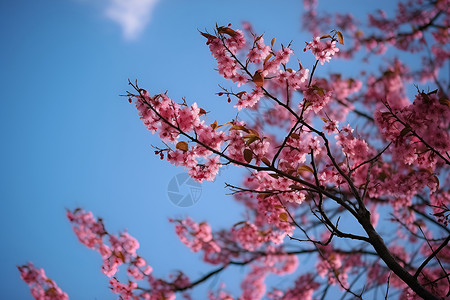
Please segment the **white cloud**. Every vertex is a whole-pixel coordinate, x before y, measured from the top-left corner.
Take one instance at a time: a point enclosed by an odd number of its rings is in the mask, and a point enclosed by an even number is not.
[[[158,0],[108,0],[108,2],[105,13],[107,17],[116,22],[121,26],[125,38],[129,40],[136,39],[144,29],[146,25],[150,22],[151,16],[155,6]]]

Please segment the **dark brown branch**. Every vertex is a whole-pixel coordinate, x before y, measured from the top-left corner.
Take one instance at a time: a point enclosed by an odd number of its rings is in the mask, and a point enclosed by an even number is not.
[[[443,156],[440,152],[435,149],[424,140],[421,136],[416,133],[414,129],[405,122],[399,118],[395,112],[393,112],[393,111],[388,103],[383,101],[383,103],[385,106],[389,111],[394,118],[406,128],[409,128],[411,133],[417,138],[429,149],[435,154],[441,158],[448,165],[450,165],[450,160],[449,160]]]
[[[419,210],[413,205],[408,208],[411,209],[415,212],[415,213],[420,215],[431,223],[435,225],[440,227],[440,228],[445,230],[449,235],[450,233],[450,229],[447,228],[447,227],[440,223],[435,220],[434,218]],[[417,194],[416,196],[418,196]],[[419,198],[421,198],[420,196]],[[424,200],[423,198],[422,200]]]
[[[436,250],[433,251],[432,254],[427,257],[419,267],[414,275],[415,278],[417,278],[423,269],[428,263],[434,257],[447,245],[450,240],[450,235],[449,235]],[[431,246],[430,244],[431,251],[432,250],[433,250]],[[442,268],[442,265],[441,266]],[[444,271],[445,273],[445,270]]]
[[[357,115],[363,117],[372,122],[374,122],[375,121],[373,117],[355,108],[352,109],[350,108],[351,111]],[[343,100],[336,99],[338,103],[348,108],[349,108],[349,105],[342,101]]]
[[[398,263],[392,255],[385,244],[383,240],[373,227],[370,221],[370,215],[367,211],[368,216],[364,217],[360,217],[358,221],[359,221],[368,235],[370,240],[370,242],[379,256],[394,273],[403,281],[416,293],[420,296],[425,299],[433,299],[438,300],[438,298],[430,292],[423,287],[417,280],[414,276],[413,276]]]
[[[285,146],[288,140],[292,134],[296,129],[299,123],[299,120],[297,120],[297,121],[291,129],[288,134],[284,139],[281,145],[277,151],[273,159],[272,158],[271,166],[273,166],[274,168],[276,160]]]
[[[372,158],[361,163],[349,171],[349,175],[350,175],[357,169],[365,164],[370,163],[376,160],[389,148],[392,143],[391,141],[387,146],[376,155]]]

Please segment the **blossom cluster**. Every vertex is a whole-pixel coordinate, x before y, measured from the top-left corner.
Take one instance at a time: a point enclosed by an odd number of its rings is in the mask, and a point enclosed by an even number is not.
[[[198,181],[209,180],[213,180],[218,173],[220,167],[220,163],[217,156],[212,156],[212,151],[219,151],[225,137],[224,131],[216,131],[213,127],[206,125],[204,120],[200,120],[201,110],[195,103],[189,107],[185,105],[181,105],[172,101],[166,94],[159,94],[151,97],[146,90],[140,90],[138,95],[135,96],[136,100],[136,104],[141,118],[148,129],[154,132],[158,131],[159,135],[163,141],[174,144],[176,149],[165,149],[168,161],[177,166],[183,166],[187,169],[190,176]],[[190,148],[188,144],[184,141],[177,143],[181,133],[188,133],[194,130],[197,134],[198,144]]]
[[[330,61],[332,56],[339,52],[339,48],[336,47],[336,41],[332,41],[328,40],[325,42],[322,41],[320,37],[315,37],[311,42],[307,43],[305,48],[304,49],[305,53],[307,49],[308,50],[311,50],[315,57],[321,64],[322,65],[326,62]]]
[[[297,278],[294,284],[294,287],[287,290],[283,291],[279,289],[275,289],[267,294],[268,298],[274,300],[295,300],[297,299],[312,300],[314,291],[320,287],[320,283],[316,282],[313,275],[309,273],[301,275]]]
[[[216,36],[205,34],[208,39],[207,43],[212,54],[217,61],[218,72],[227,79],[230,79],[234,82],[238,82],[243,85],[246,81],[244,76],[238,72],[239,66],[236,61],[232,57],[239,50],[243,48],[246,44],[245,36],[241,30],[234,30],[229,27],[221,27],[217,29],[220,36]],[[261,42],[259,47],[264,50],[264,46]]]
[[[356,20],[350,15],[336,15],[336,24],[354,40],[351,49],[337,48],[337,42],[343,45],[343,33],[334,30],[328,35],[318,35],[331,22],[327,16],[318,14],[316,0],[304,0],[309,19],[307,27],[315,37],[304,49],[312,52],[316,60],[311,72],[298,61],[298,67],[291,67],[295,47],[290,44],[277,47],[273,38],[268,46],[262,35],[256,35],[248,24],[243,31],[216,25],[215,34],[203,33],[221,76],[237,85],[238,91],[221,87],[219,95],[234,99],[236,110],[259,114],[252,122],[234,119],[222,124],[208,121],[209,114],[196,104],[176,103],[166,93],[153,95],[135,85],[136,95],[132,94],[141,120],[150,131],[158,134],[165,147],[157,148],[155,153],[175,166],[185,167],[191,178],[200,182],[214,179],[223,163],[248,168],[240,187],[228,183],[236,200],[246,206],[240,220],[228,229],[213,231],[209,223],[195,221],[189,217],[170,220],[180,241],[193,252],[201,252],[205,263],[219,267],[193,281],[181,271],[170,275],[168,280],[155,277],[151,266],[137,253],[139,242],[126,231],[114,236],[107,232],[101,219],[95,219],[92,213],[79,209],[68,211],[67,215],[80,242],[99,253],[103,259],[102,272],[109,277],[110,289],[124,299],[174,299],[179,291],[190,300],[188,290],[227,268],[246,265],[247,271],[241,283],[242,293],[238,299],[261,299],[265,297],[274,300],[313,299],[314,292],[325,295],[330,284],[354,295],[353,285],[365,280],[367,289],[379,289],[387,282],[401,293],[399,299],[415,299],[417,292],[430,298],[429,293],[444,297],[449,291],[446,268],[450,262],[448,243],[449,194],[450,103],[444,91],[418,92],[413,102],[408,99],[406,82],[433,79],[439,87],[438,71],[450,58],[449,52],[443,45],[449,42],[448,20],[443,20],[449,1],[440,0],[426,8],[421,0],[399,4],[394,19],[382,11],[368,17],[374,32],[362,32]],[[413,53],[424,48],[426,30],[430,30],[434,42],[429,51],[430,58],[419,71],[413,71],[398,59],[385,60],[388,64],[378,75],[361,72],[359,79],[333,74],[326,78],[317,77],[316,68],[335,57],[350,58],[361,48],[380,55],[390,46]],[[45,274],[30,265],[19,267],[23,279],[32,286],[32,294],[45,299],[50,295],[68,298]],[[298,271],[299,255],[316,254],[315,275],[308,271],[298,275],[295,285],[267,289],[266,278],[272,274],[283,275]],[[208,292],[209,300],[229,300],[234,298],[221,286],[217,292]],[[398,272],[391,274],[393,269],[416,275],[420,288]],[[128,281],[122,282],[116,277],[121,265],[126,266]],[[361,225],[365,232],[359,237],[356,227]],[[411,25],[411,31],[403,31],[405,22]],[[334,242],[339,238],[346,238],[347,243]],[[389,218],[379,216],[389,210]],[[378,228],[390,228],[386,234]],[[407,252],[414,248],[414,256]]]
[[[349,274],[352,269],[364,265],[361,261],[361,255],[358,253],[347,255],[341,255],[340,253],[333,251],[333,248],[329,245],[327,246],[320,246],[321,252],[320,258],[316,264],[316,269],[319,276],[327,278],[328,284],[333,285],[339,286],[342,290],[348,289],[349,286],[348,279]]]
[[[401,161],[409,165],[416,165],[422,168],[430,168],[434,169],[440,158],[437,156],[435,151],[443,153],[450,151],[450,137],[448,129],[450,125],[450,108],[447,102],[440,102],[435,92],[428,93],[422,92],[417,94],[413,103],[398,109],[394,109],[389,106],[390,112],[387,108],[382,108],[375,112],[375,121],[381,132],[386,139],[394,142],[394,155]],[[431,151],[430,147],[436,150]]]
[[[176,222],[175,231],[181,242],[191,249],[193,252],[197,252],[201,250],[215,252],[220,252],[220,248],[216,242],[213,239],[211,228],[207,223],[203,222],[199,224],[194,221],[189,217],[183,220],[169,220],[172,222]]]
[[[20,273],[21,279],[29,285],[32,296],[37,300],[68,300],[69,298],[67,294],[61,290],[55,282],[51,279],[47,277],[44,270],[36,268],[31,262],[27,264],[18,267]]]
[[[265,278],[271,274],[283,275],[292,273],[298,268],[298,260],[296,256],[290,255],[277,255],[277,249],[273,247],[266,248],[267,256],[262,257],[252,264],[250,272],[245,277],[241,283],[242,295],[238,298],[244,300],[261,299],[266,293],[266,289]]]
[[[73,211],[67,210],[67,217],[72,224],[73,229],[80,242],[89,248],[98,251],[103,259],[103,263],[101,269],[102,273],[111,278],[110,280],[111,288],[114,293],[120,294],[123,299],[135,299],[133,292],[137,287],[136,283],[131,281],[127,284],[122,283],[113,277],[118,271],[119,266],[127,264],[127,274],[134,280],[142,280],[152,272],[152,267],[141,257],[136,252],[139,247],[138,241],[127,232],[123,232],[118,236],[107,233],[101,219],[95,219],[92,212],[86,212],[80,208]]]

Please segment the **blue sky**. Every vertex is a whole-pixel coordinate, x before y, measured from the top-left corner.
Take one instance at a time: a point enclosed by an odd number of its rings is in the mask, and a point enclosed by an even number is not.
[[[27,287],[20,279],[16,266],[31,261],[46,271],[72,299],[114,299],[108,288],[107,278],[100,272],[101,259],[97,253],[86,248],[78,242],[65,217],[65,208],[82,207],[103,218],[110,233],[126,229],[141,242],[140,254],[150,262],[156,275],[162,277],[179,268],[196,278],[210,268],[198,265],[199,255],[190,253],[178,240],[166,218],[189,215],[199,221],[208,219],[216,230],[242,220],[241,210],[226,193],[223,181],[239,183],[238,171],[226,168],[215,183],[203,183],[201,200],[194,207],[180,208],[170,203],[167,196],[167,183],[183,170],[173,167],[153,154],[151,145],[159,145],[157,137],[150,134],[141,123],[133,106],[118,94],[126,93],[128,78],[137,80],[152,93],[168,91],[174,100],[185,96],[188,102],[197,102],[212,114],[208,117],[223,123],[236,116],[228,103],[215,95],[222,80],[214,70],[215,64],[202,37],[196,29],[212,29],[216,23],[224,26],[230,22],[239,27],[242,21],[248,21],[269,40],[276,35],[278,42],[294,41],[294,48],[300,56],[304,43],[312,38],[300,31],[301,1],[286,0],[275,5],[273,1],[193,1],[171,0],[162,1],[132,0],[136,8],[128,10],[120,0],[68,0],[14,1],[2,0],[0,4],[0,86],[2,94],[0,116],[2,146],[0,150],[2,169],[0,184],[1,205],[0,236],[2,243],[0,250],[0,287],[3,299],[32,299]],[[348,1],[327,1],[330,10],[360,12],[375,7],[363,7],[362,1]],[[234,277],[232,273],[224,275],[223,279]]]

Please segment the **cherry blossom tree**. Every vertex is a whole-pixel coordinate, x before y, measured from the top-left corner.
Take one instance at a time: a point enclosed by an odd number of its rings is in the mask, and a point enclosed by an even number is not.
[[[217,94],[240,112],[249,111],[259,117],[249,121],[240,114],[221,121],[211,120],[207,112],[196,104],[172,100],[167,93],[152,94],[130,80],[129,102],[136,105],[141,120],[150,131],[159,135],[162,146],[155,148],[155,154],[176,166],[182,167],[198,182],[214,180],[221,168],[226,165],[248,170],[240,184],[227,184],[235,200],[242,204],[246,212],[241,221],[225,229],[214,231],[206,221],[199,222],[190,218],[170,220],[180,241],[194,252],[201,252],[203,261],[211,266],[211,271],[198,278],[190,278],[180,271],[165,278],[156,277],[149,262],[138,254],[139,242],[126,231],[115,235],[107,231],[102,220],[79,208],[66,213],[80,242],[99,253],[103,261],[101,271],[108,277],[111,290],[122,299],[174,299],[177,295],[189,299],[191,290],[232,266],[248,266],[248,271],[241,283],[242,294],[237,295],[227,290],[225,283],[208,294],[209,299],[323,299],[337,291],[342,297],[361,298],[376,291],[385,298],[414,299],[442,299],[450,297],[450,231],[448,227],[450,195],[450,102],[447,97],[449,84],[441,70],[449,66],[449,0],[400,2],[393,16],[381,11],[369,15],[367,24],[351,15],[329,14],[318,11],[316,1],[304,0],[303,25],[313,36],[297,54],[291,44],[278,44],[274,37],[269,43],[246,22],[241,30],[228,25],[201,32],[217,64],[218,73],[230,81],[229,87],[221,87]],[[67,299],[67,295],[40,270],[30,264],[19,267],[23,280],[31,286],[32,295],[37,299]],[[361,72],[357,79],[341,74],[316,75],[317,70],[336,59],[361,59]],[[291,280],[290,289],[266,286],[265,280],[271,273]],[[316,258],[315,269],[299,268],[299,258],[312,255]],[[363,66],[385,54],[378,72],[365,72]],[[406,52],[421,62],[419,67],[411,68],[401,59]],[[302,65],[302,57],[313,55],[316,61],[310,69]],[[118,281],[119,268],[126,268],[128,281]]]

